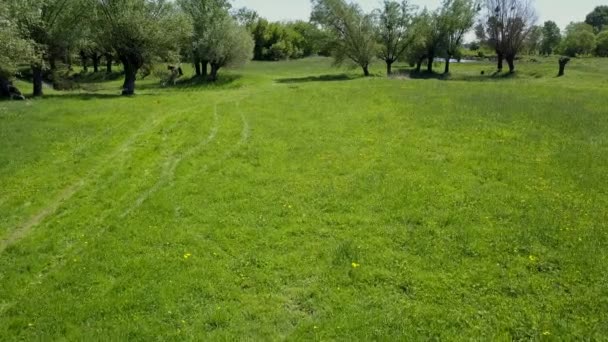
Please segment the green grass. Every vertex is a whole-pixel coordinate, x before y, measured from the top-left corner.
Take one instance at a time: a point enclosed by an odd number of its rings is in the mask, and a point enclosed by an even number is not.
[[[219,85],[186,84],[176,88],[160,88],[152,78],[138,84],[138,97],[116,98],[121,80],[95,84],[96,94],[86,90],[64,93],[48,90],[46,100],[0,103],[0,340],[474,340],[603,340],[608,336],[608,111],[608,59],[573,60],[564,78],[554,78],[558,63],[551,59],[521,63],[516,78],[481,76],[480,70],[492,71],[492,64],[453,65],[452,81],[381,77],[382,65],[374,66],[378,77],[360,78],[357,70],[333,69],[325,58],[276,63],[253,63],[241,70],[228,71]]]

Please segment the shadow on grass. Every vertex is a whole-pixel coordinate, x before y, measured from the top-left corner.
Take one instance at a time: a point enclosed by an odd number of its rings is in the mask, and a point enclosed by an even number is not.
[[[71,75],[69,78],[73,81],[80,84],[93,83],[100,83],[104,82],[115,81],[124,78],[124,72],[118,72],[106,73],[104,70],[99,72],[83,72]]]
[[[73,93],[53,94],[45,95],[40,99],[69,99],[85,101],[92,100],[104,100],[124,98],[130,98],[130,96],[122,96],[118,91],[116,94],[96,93]],[[152,96],[157,94],[136,94],[132,97]],[[36,99],[34,98],[27,98],[30,99]]]
[[[311,76],[299,78],[285,78],[276,80],[277,83],[288,84],[300,83],[315,82],[324,82],[343,81],[347,81],[357,79],[363,76],[356,76],[344,74],[338,74],[336,75],[331,75]]]
[[[243,77],[240,75],[220,75],[216,81],[209,81],[206,77],[198,76],[187,78],[178,79],[175,85],[163,85],[160,81],[158,82],[143,84],[141,86],[137,86],[137,89],[145,90],[156,89],[176,90],[177,89],[194,89],[217,88],[227,87]]]
[[[466,81],[475,82],[494,81],[507,80],[516,78],[517,74],[516,72],[512,73],[506,72],[490,71],[482,70],[479,75],[469,75],[455,74],[447,73],[449,74],[425,71],[418,71],[414,69],[403,68],[398,70],[392,77],[408,77],[412,79],[430,79],[448,81]]]

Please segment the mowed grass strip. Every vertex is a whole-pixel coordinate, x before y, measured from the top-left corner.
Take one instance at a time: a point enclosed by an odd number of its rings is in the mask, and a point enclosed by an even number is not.
[[[605,81],[594,72],[606,69],[606,60],[575,61],[567,78],[554,79],[550,61],[522,63],[520,76],[512,79],[481,78],[479,71],[491,65],[455,65],[451,81],[373,78],[364,80],[351,71],[330,69],[324,59],[277,63],[255,63],[233,74],[233,81],[217,87],[163,90],[144,82],[142,94],[134,99],[61,97],[25,104],[0,104],[2,177],[0,232],[4,239],[49,205],[65,187],[84,180],[76,192],[0,254],[0,335],[12,339],[234,339],[483,339],[600,338],[607,335],[608,289],[606,173],[608,154]]]

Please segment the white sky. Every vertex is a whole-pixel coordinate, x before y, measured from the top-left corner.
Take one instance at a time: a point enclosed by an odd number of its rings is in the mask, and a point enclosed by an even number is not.
[[[554,20],[563,30],[566,25],[572,21],[584,21],[586,15],[593,10],[596,6],[608,4],[608,0],[532,0],[536,2],[536,7],[539,17],[539,25],[548,20]],[[233,0],[233,8],[247,7],[255,10],[262,16],[272,21],[291,20],[299,19],[304,20],[309,19],[311,9],[310,0]],[[355,0],[364,10],[369,11],[379,6],[382,0]],[[411,0],[412,3],[421,7],[427,6],[431,9],[437,8],[442,0]]]

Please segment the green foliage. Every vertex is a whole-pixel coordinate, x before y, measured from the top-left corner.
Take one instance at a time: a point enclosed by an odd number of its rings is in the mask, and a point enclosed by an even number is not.
[[[0,53],[0,77],[7,78],[14,76],[17,71],[19,64],[24,63],[32,63],[35,59],[35,47],[34,42],[23,37],[23,33],[19,28],[17,24],[13,18],[9,16],[8,6],[4,2],[0,2],[0,46],[2,49],[2,53]]]
[[[337,65],[349,61],[362,68],[365,75],[369,75],[368,68],[375,58],[377,54],[378,49],[373,21],[373,16],[365,14],[358,5],[352,3],[348,3],[344,0],[312,0],[313,10],[311,16],[312,21],[321,25],[331,34],[332,54]]]
[[[415,8],[406,1],[400,2],[389,0],[385,0],[381,9],[376,10],[374,13],[377,38],[379,46],[379,58],[385,61],[390,70],[390,65],[400,59],[403,55],[411,42],[414,38],[413,33],[413,20]]]
[[[524,49],[526,53],[530,55],[534,55],[539,53],[541,49],[543,37],[543,27],[539,26],[533,26],[524,41]]]
[[[271,60],[296,59],[311,56],[319,53],[323,50],[326,39],[322,31],[318,29],[315,25],[303,21],[287,22],[270,22],[264,18],[259,18],[249,27],[255,41],[254,54],[254,60]]]
[[[608,31],[601,31],[596,37],[597,46],[597,50],[596,52],[598,56],[604,57],[608,57]]]
[[[607,4],[602,6],[597,6],[592,12],[587,15],[585,22],[594,28],[595,32],[600,32],[604,30],[604,29],[608,27],[608,8]]]
[[[471,30],[475,22],[475,18],[479,4],[472,0],[444,0],[438,17],[441,33],[444,40],[442,43],[448,63],[451,57],[456,56],[462,45],[465,34]],[[447,63],[445,73],[449,72]]]
[[[228,16],[222,19],[217,21],[201,36],[197,42],[197,48],[201,53],[204,60],[209,61],[212,67],[212,72],[211,76],[214,81],[217,76],[217,72],[221,67],[228,66],[240,66],[251,60],[252,56],[254,43],[250,34],[246,28],[241,26],[232,18]]]
[[[566,35],[560,46],[560,50],[562,54],[573,57],[581,55],[589,55],[594,53],[597,47],[596,38],[593,32],[593,28],[589,25],[585,23],[571,23],[566,29]]]
[[[560,44],[562,39],[561,31],[555,22],[551,21],[546,21],[543,26],[542,30],[541,53],[547,55],[553,54]]]
[[[132,95],[134,91],[136,74],[143,65],[153,63],[156,58],[171,59],[178,55],[184,40],[192,34],[191,22],[187,16],[177,10],[173,3],[165,0],[100,0],[97,4],[101,19],[97,28],[103,45],[111,46],[116,52],[125,70],[125,81],[123,88],[123,95]]]

